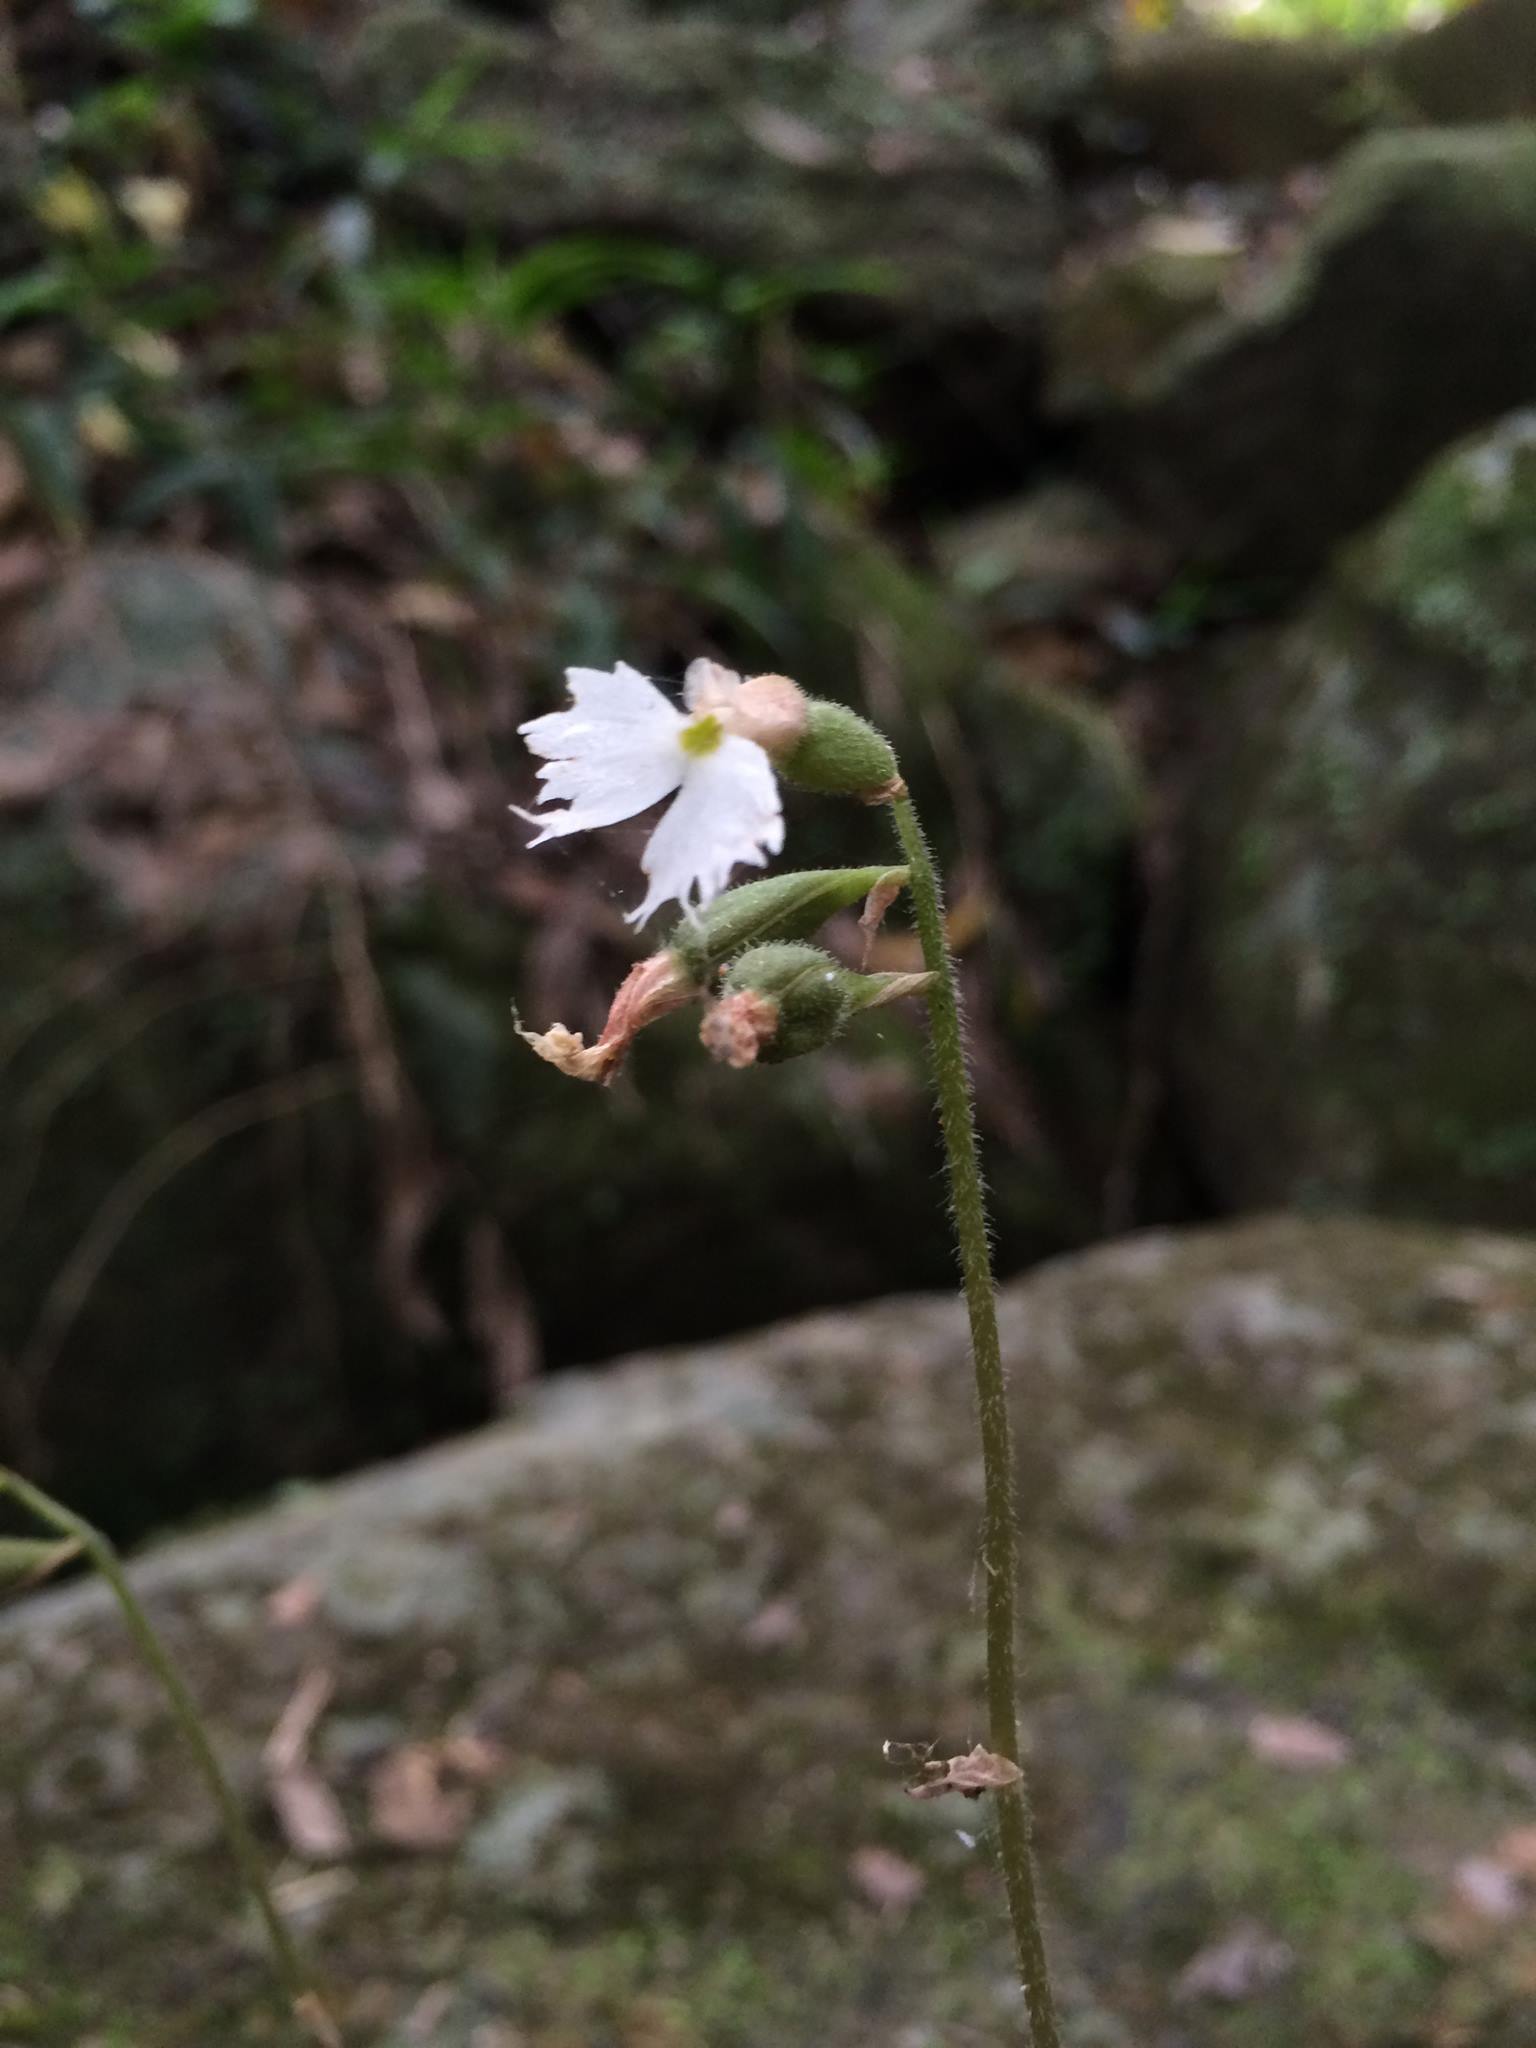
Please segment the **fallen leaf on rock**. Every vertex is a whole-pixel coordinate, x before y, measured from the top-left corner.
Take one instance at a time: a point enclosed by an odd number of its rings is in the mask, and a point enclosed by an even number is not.
[[[311,1861],[333,1861],[347,1854],[351,1846],[350,1833],[336,1796],[307,1758],[313,1731],[335,1688],[330,1672],[314,1667],[301,1679],[266,1743],[262,1756],[270,1800],[285,1839],[293,1853]]]
[[[907,1784],[906,1791],[915,1799],[931,1799],[957,1792],[970,1799],[979,1798],[989,1791],[1000,1791],[1018,1783],[1022,1776],[1021,1768],[1012,1761],[977,1745],[967,1754],[941,1761],[930,1759],[920,1764],[918,1776]]]
[[[1525,1906],[1519,1879],[1503,1862],[1491,1857],[1471,1857],[1459,1862],[1453,1874],[1452,1885],[1456,1901],[1484,1919],[1505,1921],[1517,1918]]]
[[[322,1589],[318,1579],[308,1575],[299,1575],[277,1588],[269,1595],[265,1604],[266,1619],[274,1626],[285,1629],[301,1626],[313,1618],[320,1605]]]
[[[1202,1950],[1188,1963],[1177,1979],[1174,1995],[1181,2000],[1210,2000],[1229,2003],[1242,2003],[1287,1973],[1296,1961],[1291,1948],[1256,1923],[1244,1921],[1231,1929],[1224,1937]]]
[[[873,1844],[856,1850],[849,1860],[849,1873],[856,1887],[871,1903],[888,1910],[899,1911],[911,1906],[920,1897],[926,1886],[926,1878],[918,1868],[894,1852]]]
[[[804,1640],[805,1628],[799,1609],[791,1599],[779,1599],[770,1602],[757,1613],[743,1631],[743,1640],[751,1647],[761,1649],[776,1649],[794,1646]]]
[[[499,1746],[469,1732],[438,1741],[408,1744],[384,1757],[374,1769],[368,1786],[372,1829],[380,1839],[398,1848],[425,1853],[455,1847],[474,1817],[473,1785],[497,1775],[505,1760]]]
[[[1256,1756],[1292,1770],[1312,1771],[1338,1768],[1347,1762],[1352,1752],[1352,1746],[1347,1737],[1319,1722],[1304,1716],[1280,1716],[1261,1714],[1253,1717],[1248,1726],[1247,1737],[1250,1748]]]
[[[297,1925],[318,1924],[340,1900],[348,1896],[357,1886],[356,1872],[350,1868],[333,1865],[327,1868],[307,1871],[298,1876],[283,1879],[273,1885],[274,1901],[283,1919]]]
[[[308,1861],[325,1862],[345,1857],[351,1846],[350,1834],[335,1794],[313,1768],[300,1768],[269,1780],[269,1795],[280,1829],[291,1851]]]
[[[344,2048],[343,2037],[338,2026],[318,1993],[311,1991],[301,1995],[293,2007],[295,2016],[321,2048]]]
[[[441,1982],[430,1987],[415,2004],[404,2023],[404,2033],[411,2042],[430,2043],[437,2039],[443,2022],[451,2011],[455,1997],[453,1984]]]
[[[745,107],[740,116],[741,126],[758,146],[780,160],[802,168],[823,168],[837,161],[840,151],[835,138],[793,112],[769,104]]]

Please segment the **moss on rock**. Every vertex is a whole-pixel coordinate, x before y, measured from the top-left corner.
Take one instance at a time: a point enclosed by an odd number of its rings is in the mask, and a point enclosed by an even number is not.
[[[1343,557],[1327,592],[1285,635],[1249,644],[1213,708],[1213,757],[1196,799],[1185,995],[1175,1049],[1208,1174],[1224,1199],[1248,1204],[1314,1198],[1469,1220],[1524,1224],[1536,1218],[1530,1173],[1536,1150],[1528,1048],[1536,982],[1525,931],[1536,853],[1529,787],[1536,751],[1528,682],[1536,625],[1527,572],[1536,534],[1536,420],[1521,414],[1434,465],[1396,513]]]
[[[1536,133],[1526,123],[1459,130],[1403,130],[1364,141],[1344,159],[1320,214],[1296,247],[1257,285],[1250,303],[1176,343],[1156,374],[1156,389],[1118,429],[1121,454],[1138,470],[1146,498],[1192,556],[1266,581],[1292,578],[1320,566],[1337,540],[1384,512],[1420,467],[1448,443],[1536,395]]]
[[[979,1489],[959,1305],[911,1298],[543,1389],[528,1419],[144,1558],[138,1579],[266,1827],[258,1749],[306,1670],[335,1676],[312,1755],[345,1811],[354,1846],[330,1866],[281,1863],[282,1895],[363,2039],[444,2043],[762,2048],[813,2038],[837,2047],[1009,2042],[1018,2029],[982,1816],[909,1802],[878,1754],[884,1737],[968,1743],[979,1719],[978,1626],[969,1597]],[[1149,1235],[1048,1269],[1003,1297],[1036,1570],[1025,1673],[1054,1943],[1075,2039],[1117,2044],[1168,2039],[1221,2048],[1432,2048],[1465,2027],[1484,2048],[1518,2048],[1532,1916],[1467,1908],[1462,1866],[1498,1864],[1528,1810],[1536,1551],[1525,1510],[1536,1371],[1536,1253],[1526,1241],[1364,1224],[1275,1221],[1183,1236]],[[74,1589],[22,1605],[0,1630],[0,1936],[11,2025],[61,2047],[90,2033],[139,2048],[278,2040],[255,1941],[164,1713],[97,1590]],[[378,1769],[405,1746],[475,1737],[482,1763],[447,1840],[410,1851],[382,1836]],[[384,1550],[469,1565],[473,1602],[370,1602],[366,1629],[344,1625],[326,1589]]]
[[[406,187],[460,222],[480,220],[524,239],[595,230],[677,238],[735,263],[836,283],[840,267],[855,292],[859,265],[880,272],[875,288],[920,327],[1032,329],[1057,224],[1053,185],[1041,152],[958,97],[903,94],[886,71],[836,40],[817,45],[784,29],[757,29],[699,13],[650,19],[597,9],[563,26],[560,34],[488,21],[440,0],[398,0],[365,20],[349,56],[349,95],[369,120],[400,120],[428,78],[462,76],[461,113],[494,126],[505,156],[404,164]]]

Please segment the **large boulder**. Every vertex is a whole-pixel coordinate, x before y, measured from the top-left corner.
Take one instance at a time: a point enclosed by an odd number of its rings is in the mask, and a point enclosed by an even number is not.
[[[1536,18],[1524,0],[1474,0],[1450,10],[1430,30],[1403,36],[1391,56],[1391,80],[1412,111],[1433,123],[1471,123],[1536,116]]]
[[[982,1811],[910,1801],[880,1751],[885,1738],[968,1745],[981,1719],[974,1561],[979,1482],[959,1303],[908,1298],[543,1388],[524,1420],[146,1556],[135,1582],[198,1695],[277,1871],[282,1906],[315,1953],[354,2037],[402,2048],[551,2048],[578,2041],[712,2048],[1016,2042],[1020,2025]],[[1439,2048],[1523,2048],[1536,1934],[1530,1885],[1536,1543],[1527,1506],[1536,1381],[1536,1247],[1525,1240],[1293,1219],[1130,1241],[1054,1267],[1005,1293],[1002,1318],[1021,1439],[1031,1584],[1023,1666],[1051,1935],[1073,2039],[1118,2048]],[[21,1605],[0,1629],[0,1932],[7,2034],[25,2040],[276,2041],[257,1937],[165,1708],[98,1587],[77,1587]]]
[[[1536,30],[1527,0],[1477,0],[1450,8],[1436,24],[1362,40],[1326,33],[1297,37],[1206,32],[1185,25],[1161,34],[1121,34],[1076,109],[1089,134],[1115,140],[1180,179],[1229,182],[1272,179],[1327,163],[1367,133],[1386,128],[1477,124],[1528,117],[1536,110]]]
[[[1449,442],[1536,396],[1536,127],[1511,123],[1483,128],[1399,131],[1364,142],[1342,162],[1323,208],[1293,248],[1265,274],[1243,309],[1206,323],[1178,341],[1137,395],[1139,402],[1107,433],[1106,459],[1131,465],[1147,506],[1189,556],[1208,566],[1240,571],[1261,586],[1315,571],[1339,539],[1384,512],[1423,463]]]
[[[1173,1049],[1205,1171],[1223,1201],[1247,1205],[1315,1198],[1436,1216],[1522,1224],[1536,1221],[1536,1106],[1529,1063],[1536,965],[1528,940],[1528,905],[1536,885],[1536,822],[1528,796],[1536,761],[1536,709],[1529,686],[1536,634],[1530,571],[1536,544],[1536,415],[1521,414],[1441,460],[1385,523],[1343,556],[1325,592],[1288,632],[1250,642],[1212,693],[1210,761],[1194,795],[1187,929]]]

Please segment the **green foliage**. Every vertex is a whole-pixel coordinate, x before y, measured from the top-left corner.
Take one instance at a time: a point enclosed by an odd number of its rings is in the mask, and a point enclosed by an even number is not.
[[[1215,0],[1215,4],[1201,10],[1207,18],[1213,16],[1221,25],[1243,33],[1291,35],[1332,34],[1363,40],[1389,35],[1408,28],[1419,27],[1452,9],[1442,0],[1425,5],[1425,0]]]
[[[102,45],[101,79],[41,141],[26,196],[30,245],[0,290],[0,347],[25,343],[39,367],[0,402],[0,429],[24,466],[37,507],[64,534],[175,529],[278,567],[335,485],[354,478],[406,493],[420,554],[476,589],[501,591],[506,553],[549,552],[552,628],[574,651],[610,640],[630,574],[779,636],[784,625],[750,542],[753,531],[825,505],[851,510],[882,488],[886,459],[858,412],[874,360],[866,348],[807,338],[802,316],[816,301],[877,295],[888,281],[877,266],[819,264],[752,270],[640,234],[565,233],[516,252],[475,237],[455,248],[400,193],[414,173],[457,164],[512,172],[526,139],[467,110],[478,64],[455,54],[400,113],[370,124],[352,119],[249,0],[101,0],[85,13]],[[705,522],[720,538],[709,550],[679,545],[679,530]]]

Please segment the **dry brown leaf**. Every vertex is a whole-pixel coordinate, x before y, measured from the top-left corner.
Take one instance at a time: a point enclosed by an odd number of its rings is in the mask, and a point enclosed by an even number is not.
[[[334,1690],[332,1674],[317,1667],[307,1672],[296,1687],[265,1746],[263,1756],[270,1800],[286,1842],[293,1853],[309,1861],[334,1861],[346,1855],[351,1847],[350,1833],[336,1796],[308,1759],[312,1733]]]
[[[904,884],[894,873],[882,877],[869,892],[858,922],[864,941],[861,965],[867,972],[873,949],[885,916],[902,891]]]
[[[1309,1717],[1258,1714],[1249,1723],[1247,1733],[1249,1747],[1256,1756],[1291,1770],[1305,1771],[1335,1769],[1348,1762],[1353,1748],[1347,1736]]]
[[[913,1905],[925,1889],[926,1879],[922,1871],[901,1856],[881,1846],[873,1845],[857,1849],[849,1859],[849,1873],[857,1889],[873,1904],[889,1911],[899,1912]]]
[[[300,1574],[277,1588],[269,1595],[265,1604],[266,1618],[272,1626],[283,1629],[299,1627],[311,1620],[318,1610],[322,1596],[320,1582],[311,1575]]]
[[[1218,1941],[1201,1950],[1178,1976],[1174,1995],[1181,2000],[1207,2000],[1239,2004],[1289,1972],[1295,1961],[1294,1951],[1254,1922],[1241,1922]]]
[[[301,1766],[268,1780],[269,1797],[283,1837],[292,1853],[310,1862],[333,1862],[346,1856],[351,1848],[351,1836],[336,1796],[314,1768]]]
[[[340,2029],[318,1993],[312,1991],[304,1993],[294,2004],[294,2015],[321,2048],[344,2048],[344,2041]]]
[[[840,153],[837,139],[800,116],[783,108],[766,105],[745,107],[741,115],[741,124],[751,139],[772,156],[801,168],[823,168],[837,161]]]
[[[408,1744],[384,1757],[373,1771],[368,1789],[373,1833],[393,1847],[424,1853],[453,1848],[468,1828],[475,1812],[471,1786],[495,1775],[505,1761],[498,1746],[470,1732],[439,1741]]]
[[[919,1775],[905,1787],[911,1797],[926,1800],[957,1792],[970,1799],[976,1799],[988,1792],[1004,1790],[1020,1782],[1022,1773],[1018,1764],[977,1744],[969,1754],[953,1757],[943,1762],[931,1759],[920,1764]]]
[[[1524,1896],[1518,1878],[1505,1864],[1491,1857],[1470,1857],[1458,1863],[1453,1873],[1452,1884],[1456,1902],[1482,1918],[1493,1921],[1506,1921],[1518,1918],[1524,1908]]]

